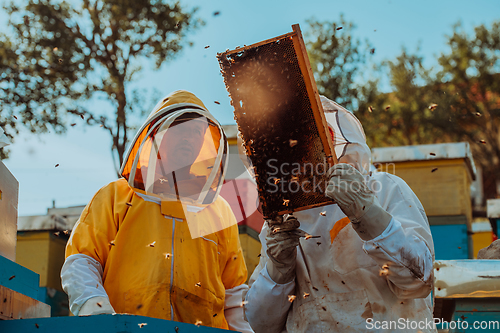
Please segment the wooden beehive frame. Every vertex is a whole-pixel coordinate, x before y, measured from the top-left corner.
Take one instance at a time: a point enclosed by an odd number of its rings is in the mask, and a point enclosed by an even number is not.
[[[282,40],[289,38],[292,40],[294,50],[297,58],[298,66],[302,75],[314,120],[318,131],[318,135],[321,141],[327,163],[331,166],[338,162],[333,147],[333,143],[331,138],[319,95],[304,43],[299,25],[296,24],[292,26],[293,32],[288,33],[283,35],[246,46],[241,47],[218,54],[219,59],[240,53]],[[278,214],[291,213],[291,212],[303,210],[325,205],[331,203],[325,200],[325,202],[317,203],[311,203],[300,207],[286,208],[276,213]]]

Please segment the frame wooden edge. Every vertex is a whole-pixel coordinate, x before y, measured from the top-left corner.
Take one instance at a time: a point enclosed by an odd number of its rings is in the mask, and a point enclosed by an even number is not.
[[[317,112],[312,112],[314,113],[317,126],[320,133],[320,137],[326,138],[326,142],[322,139],[324,148],[327,155],[327,159],[331,167],[338,162],[330,135],[326,119],[324,113],[312,70],[305,45],[303,39],[299,24],[293,24],[292,28],[294,32],[293,41],[298,50],[297,54],[300,68],[305,70],[304,77],[308,77],[310,79],[305,81],[306,83],[306,89],[308,90],[310,96],[314,96],[316,103],[311,103],[313,108],[318,108]],[[309,81],[310,84],[307,83]]]
[[[275,42],[275,41],[283,39],[288,37],[292,37],[297,33],[295,32],[291,32],[276,37],[261,41],[247,46],[241,47],[239,47],[233,50],[226,50],[225,52],[217,53],[217,57],[222,56],[228,55],[241,52],[249,49],[257,47],[263,45]]]

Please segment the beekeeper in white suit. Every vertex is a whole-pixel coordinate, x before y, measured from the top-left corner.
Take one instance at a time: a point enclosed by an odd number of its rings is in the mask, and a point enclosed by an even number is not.
[[[336,204],[300,211],[284,218],[286,222],[279,224],[283,217],[278,217],[265,223],[260,234],[262,246],[260,262],[250,279],[251,287],[246,296],[245,315],[255,332],[371,332],[375,331],[392,332],[436,332],[433,324],[431,291],[433,286],[433,267],[434,253],[432,237],[424,209],[416,196],[404,181],[396,176],[382,172],[369,173],[370,153],[361,124],[353,114],[334,102],[322,96],[321,101],[332,136],[339,163],[329,170],[330,178],[325,194],[334,200]],[[321,238],[304,239],[298,229],[300,223],[301,230]]]

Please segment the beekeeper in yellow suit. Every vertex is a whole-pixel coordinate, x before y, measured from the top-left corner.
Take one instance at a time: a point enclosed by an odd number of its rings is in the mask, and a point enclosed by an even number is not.
[[[136,135],[125,156],[121,171],[123,177],[100,189],[85,208],[70,237],[66,249],[66,258],[61,274],[63,288],[69,296],[70,310],[74,315],[92,315],[106,313],[127,313],[245,332],[252,332],[248,324],[243,318],[242,295],[249,287],[245,284],[247,272],[240,244],[235,217],[229,205],[219,194],[227,164],[228,143],[221,126],[196,96],[186,91],[176,91],[160,101]]]
[[[370,172],[370,150],[366,143],[363,128],[355,116],[336,103],[321,96],[321,100],[339,162],[329,170],[330,180],[326,187],[325,195],[335,200],[335,204],[299,211],[285,218],[285,224],[280,216],[265,223],[260,234],[262,248],[260,262],[250,278],[251,287],[246,296],[245,314],[255,332],[275,333],[282,332],[435,332],[432,300],[434,248],[429,226],[424,209],[416,196],[404,181],[394,175],[383,172]],[[299,227],[305,232],[318,238],[305,239]]]

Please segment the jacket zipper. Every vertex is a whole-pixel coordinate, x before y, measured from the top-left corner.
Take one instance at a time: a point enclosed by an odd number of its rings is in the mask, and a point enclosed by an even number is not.
[[[170,294],[169,294],[171,313],[171,319],[173,322],[174,318],[174,315],[172,301],[173,280],[174,270],[174,262],[175,258],[174,253],[174,244],[175,228],[175,224],[176,220],[173,216],[172,219],[173,222],[172,227],[172,240],[171,254],[172,252],[171,261],[171,270],[170,289]]]

